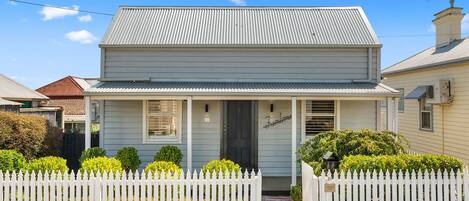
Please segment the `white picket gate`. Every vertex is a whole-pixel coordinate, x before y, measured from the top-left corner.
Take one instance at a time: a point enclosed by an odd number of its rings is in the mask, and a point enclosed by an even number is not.
[[[446,171],[399,172],[345,172],[323,173],[319,176],[314,175],[312,167],[303,162],[302,167],[303,201],[469,201],[469,176],[467,170],[455,172],[451,171]]]
[[[142,173],[128,174],[124,173],[84,174],[79,173],[75,174],[49,173],[42,174],[28,173],[4,173],[0,172],[0,201],[21,201],[25,200],[36,201],[127,201],[233,201],[261,201],[262,185],[262,177],[261,172],[228,173],[208,174],[198,173],[196,171],[178,174],[162,174]]]

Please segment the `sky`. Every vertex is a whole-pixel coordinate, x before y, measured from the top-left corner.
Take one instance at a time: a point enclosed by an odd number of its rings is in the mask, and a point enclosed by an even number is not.
[[[63,10],[12,2],[7,0],[0,0],[0,74],[6,75],[31,88],[35,89],[66,76],[71,75],[82,77],[99,77],[100,51],[98,45],[113,16],[86,13],[73,10]],[[433,15],[449,6],[449,0],[281,0],[200,0],[194,1],[182,0],[40,0],[25,0],[31,2],[110,14],[114,14],[119,5],[183,6],[329,6],[362,6],[383,45],[382,52],[382,69],[434,45],[435,38],[432,23]],[[466,15],[463,24],[463,32],[465,36],[469,35],[469,15]],[[456,6],[465,8],[469,11],[469,0],[456,0]]]

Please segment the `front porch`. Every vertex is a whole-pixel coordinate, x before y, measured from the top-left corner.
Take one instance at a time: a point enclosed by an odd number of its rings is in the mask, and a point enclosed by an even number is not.
[[[296,151],[301,142],[321,131],[329,129],[362,128],[396,130],[397,99],[394,92],[376,85],[373,89],[366,85],[360,85],[363,91],[350,93],[351,89],[342,87],[326,90],[322,87],[315,90],[290,89],[286,92],[281,93],[267,89],[257,92],[239,92],[233,94],[234,88],[230,88],[230,92],[218,89],[220,92],[208,89],[204,91],[189,89],[183,92],[175,90],[162,92],[156,92],[157,87],[153,86],[146,91],[141,88],[137,94],[136,90],[124,91],[120,88],[119,92],[105,92],[100,90],[109,90],[109,86],[98,85],[88,93],[85,100],[88,115],[90,100],[98,100],[102,106],[100,110],[101,116],[100,146],[106,149],[109,155],[114,155],[117,149],[128,146],[136,147],[144,164],[153,160],[153,156],[162,145],[171,144],[179,147],[184,152],[183,169],[200,169],[207,161],[224,158],[231,159],[248,168],[259,168],[265,178],[279,179],[289,177],[289,183],[284,186],[296,185],[299,172]],[[174,121],[167,125],[174,128],[174,140],[166,138],[153,138],[147,134],[154,127],[149,124],[149,104],[164,102],[174,104],[175,112]],[[386,128],[381,128],[380,103],[383,99],[394,104],[387,104],[391,108],[386,117],[387,121]],[[244,112],[234,110],[242,106],[235,106],[230,111],[228,103],[243,103],[253,104]],[[90,130],[86,129],[86,147],[90,146]],[[87,114],[85,122],[90,129],[90,119]],[[230,118],[229,114],[240,113]],[[249,129],[234,129],[231,127]]]

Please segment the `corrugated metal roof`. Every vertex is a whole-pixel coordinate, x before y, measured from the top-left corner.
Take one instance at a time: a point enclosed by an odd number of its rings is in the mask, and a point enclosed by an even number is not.
[[[399,92],[382,84],[370,83],[285,83],[281,82],[275,83],[253,82],[102,82],[85,91],[85,95],[167,95],[241,95],[264,96],[291,95],[304,96],[309,95],[322,96],[390,96],[399,95]]]
[[[12,101],[6,100],[2,98],[0,98],[0,105],[22,105],[22,103],[20,103]]]
[[[460,62],[464,62],[469,61],[469,37],[459,41],[456,41],[447,46],[439,48],[432,47],[421,52],[394,65],[390,67],[383,70],[381,74],[385,75],[418,69],[435,67],[442,66],[448,64]]]
[[[102,41],[100,46],[155,46],[184,47],[193,46],[197,47],[204,46],[212,47],[221,46],[247,47],[316,46],[379,46],[380,43],[361,7],[120,7]]]
[[[0,74],[0,97],[5,99],[12,100],[29,100],[34,99],[45,100],[49,99],[49,98],[41,94],[40,93],[28,88],[25,86],[11,79],[4,75]]]
[[[96,78],[85,78],[75,77],[71,77],[73,78],[75,82],[79,84],[81,88],[85,90],[89,88],[93,85],[99,82],[98,81]]]

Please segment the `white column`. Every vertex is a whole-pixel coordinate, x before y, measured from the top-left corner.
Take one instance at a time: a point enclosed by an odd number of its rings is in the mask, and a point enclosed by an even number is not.
[[[397,133],[398,131],[398,118],[399,112],[398,114],[399,104],[398,106],[399,102],[399,98],[393,98],[394,108],[394,113],[393,111],[394,117],[394,125],[393,132]]]
[[[86,96],[84,97],[85,101],[85,149],[91,148],[91,101],[89,96]]]
[[[393,129],[393,113],[394,111],[392,102],[392,98],[387,98],[386,101],[386,123],[386,130],[392,131]]]
[[[297,144],[297,98],[292,96],[291,101],[291,112],[292,116],[291,120],[292,124],[291,126],[292,130],[291,129],[292,134],[291,138],[292,148],[291,175],[291,184],[292,186],[296,185],[297,173],[297,158],[296,154],[297,148],[296,142]]]
[[[341,128],[341,102],[340,100],[336,100],[335,103],[335,115],[336,127],[335,125],[336,130],[340,130]]]
[[[190,170],[192,170],[192,98],[190,95],[187,100],[187,168]]]

